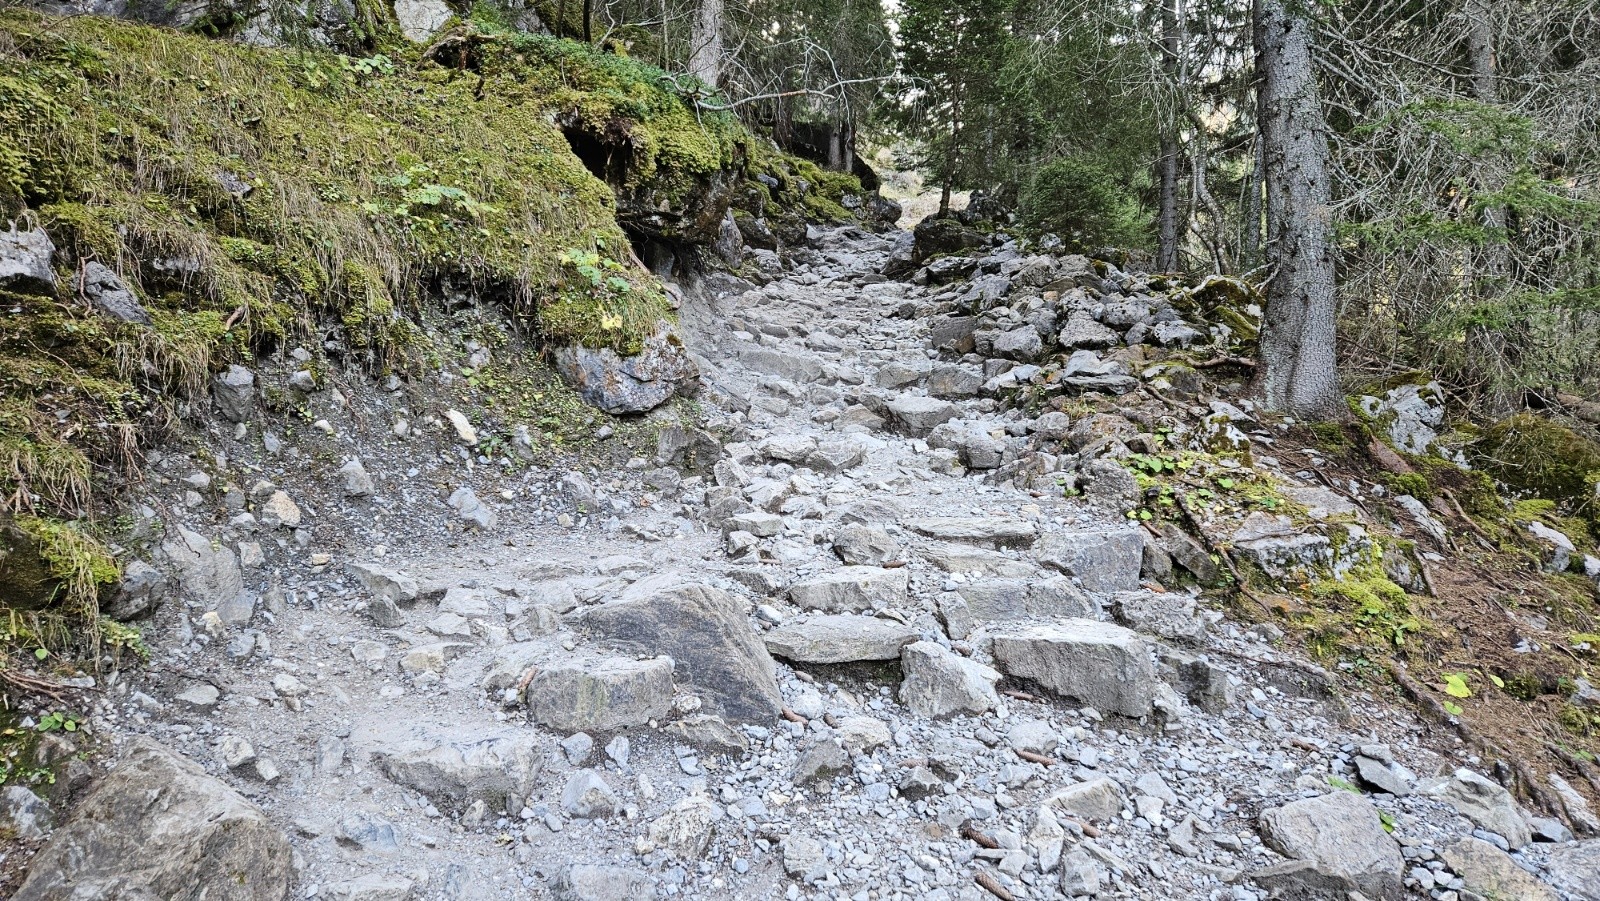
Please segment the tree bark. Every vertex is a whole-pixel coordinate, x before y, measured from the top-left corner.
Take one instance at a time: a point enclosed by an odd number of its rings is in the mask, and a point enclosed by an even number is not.
[[[1335,267],[1330,199],[1329,153],[1315,77],[1309,24],[1298,0],[1253,0],[1253,15],[1267,211],[1268,261],[1272,267],[1260,346],[1263,365],[1258,370],[1256,388],[1267,408],[1303,418],[1331,418],[1340,414],[1342,405],[1337,376]]]
[[[723,61],[722,26],[724,0],[701,0],[691,34],[691,56],[689,65],[690,73],[712,88],[716,88],[719,82]]]
[[[592,4],[593,0],[584,0],[583,5],[583,21],[582,25],[583,39],[586,44],[592,44],[593,40],[592,35]]]
[[[1480,394],[1489,413],[1497,417],[1507,415],[1520,407],[1516,386],[1507,378],[1515,368],[1516,343],[1500,330],[1484,325],[1472,325],[1466,332],[1467,365],[1480,369],[1484,387]],[[1481,103],[1494,106],[1499,100],[1490,3],[1486,0],[1467,0],[1465,12],[1468,20],[1467,53],[1471,74],[1471,94]],[[1479,305],[1489,305],[1502,300],[1508,265],[1507,247],[1497,233],[1503,231],[1507,220],[1506,209],[1495,206],[1483,210],[1482,225],[1491,233],[1488,240],[1473,256],[1469,270],[1473,277],[1470,288]]]
[[[1156,267],[1161,272],[1171,272],[1177,268],[1178,244],[1180,237],[1178,206],[1179,144],[1177,136],[1180,118],[1175,111],[1169,111],[1160,140],[1158,236]],[[1180,41],[1178,15],[1178,0],[1164,0],[1162,8],[1162,66],[1174,94],[1178,94]]]

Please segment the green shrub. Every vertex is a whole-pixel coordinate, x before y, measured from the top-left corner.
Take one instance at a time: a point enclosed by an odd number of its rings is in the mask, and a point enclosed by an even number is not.
[[[1134,194],[1102,165],[1084,157],[1064,157],[1048,164],[1039,170],[1022,198],[1025,223],[1042,232],[1054,232],[1069,244],[1081,249],[1109,246],[1123,247],[1142,246],[1148,243],[1148,219]]]

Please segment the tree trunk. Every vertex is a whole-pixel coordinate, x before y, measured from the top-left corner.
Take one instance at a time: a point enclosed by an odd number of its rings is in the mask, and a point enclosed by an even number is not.
[[[1309,23],[1299,9],[1289,9],[1290,0],[1254,0],[1253,11],[1260,128],[1262,133],[1267,215],[1268,260],[1272,267],[1261,339],[1261,365],[1256,386],[1267,408],[1303,418],[1330,418],[1339,414],[1342,407],[1337,375],[1335,267],[1330,202],[1329,154],[1314,72]]]
[[[1161,272],[1171,272],[1177,268],[1178,248],[1180,237],[1178,205],[1179,146],[1177,136],[1180,118],[1175,111],[1169,111],[1160,140],[1158,236],[1156,267]],[[1165,0],[1162,7],[1162,65],[1172,91],[1177,94],[1179,90],[1178,56],[1180,48],[1178,13],[1178,0]]]
[[[953,189],[960,158],[960,144],[962,137],[961,116],[963,111],[962,104],[962,85],[958,84],[952,96],[951,113],[952,118],[949,141],[944,161],[940,206],[938,216],[942,218],[949,216]]]
[[[722,25],[724,0],[701,0],[691,34],[691,56],[689,65],[690,73],[714,89],[718,86],[723,62]]]
[[[555,25],[554,35],[558,38],[566,37],[566,22],[567,0],[559,0]]]
[[[582,25],[583,39],[586,44],[592,44],[593,40],[592,35],[592,4],[593,0],[584,0],[583,5],[583,21]]]
[[[1519,393],[1513,379],[1517,342],[1508,340],[1508,334],[1489,326],[1473,325],[1468,328],[1466,336],[1467,365],[1477,367],[1484,386],[1480,394],[1490,414],[1497,417],[1507,415],[1520,407]],[[1493,105],[1499,102],[1491,9],[1488,0],[1468,0],[1465,11],[1468,19],[1467,53],[1471,74],[1471,94],[1481,103]],[[1491,207],[1484,210],[1482,225],[1491,233],[1487,242],[1473,256],[1469,270],[1472,276],[1471,293],[1480,305],[1489,305],[1502,301],[1508,266],[1508,248],[1498,234],[1503,231],[1508,219],[1504,207]]]

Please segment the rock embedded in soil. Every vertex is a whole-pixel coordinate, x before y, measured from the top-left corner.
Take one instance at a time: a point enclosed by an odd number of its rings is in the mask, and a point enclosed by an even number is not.
[[[1362,796],[1346,791],[1335,791],[1318,797],[1300,800],[1263,811],[1260,818],[1261,837],[1269,847],[1288,858],[1310,863],[1316,871],[1350,890],[1359,891],[1376,898],[1391,899],[1401,897],[1401,877],[1405,864],[1395,840],[1386,832],[1374,806]]]
[[[555,901],[632,901],[655,896],[655,881],[647,872],[629,867],[589,864],[571,864],[563,868],[551,885],[551,894]]]
[[[582,628],[613,647],[635,653],[671,656],[674,663],[674,678],[688,685],[713,709],[732,722],[766,722],[778,713],[781,703],[772,658],[751,625],[738,598],[712,586],[684,582],[672,577],[650,577],[632,584],[614,600],[586,610],[580,622]]]
[[[616,415],[648,412],[676,395],[691,393],[699,383],[699,369],[669,325],[661,323],[645,341],[639,354],[625,357],[610,348],[594,348],[572,345],[557,348],[554,353],[555,368],[579,393],[585,401],[609,414]]]
[[[520,806],[533,791],[548,752],[547,741],[533,733],[505,731],[488,735],[423,735],[396,743],[381,745],[373,754],[373,764],[393,782],[419,792],[444,809],[460,810],[474,801],[483,800],[496,809],[505,809],[509,800]]]
[[[1480,774],[1465,768],[1458,768],[1450,778],[1430,788],[1430,794],[1452,805],[1461,814],[1483,829],[1504,837],[1513,850],[1522,848],[1532,840],[1530,830],[1510,793],[1503,787]]]
[[[561,659],[543,667],[529,684],[526,696],[531,715],[536,722],[562,732],[606,732],[640,726],[665,717],[672,705],[674,662],[669,656],[642,660],[622,657]]]
[[[56,278],[51,261],[56,248],[44,229],[20,230],[13,223],[10,228],[0,231],[0,287],[12,292],[53,296],[56,292]]]
[[[1464,883],[1466,889],[1488,899],[1516,899],[1520,901],[1560,901],[1557,894],[1520,866],[1499,848],[1490,843],[1471,836],[1463,836],[1439,849],[1439,857]],[[1592,874],[1600,884],[1600,869]]]
[[[285,901],[293,876],[291,849],[285,836],[251,803],[192,764],[146,738],[134,738],[120,764],[95,787],[34,859],[12,901],[65,901],[70,898],[146,897],[157,898],[206,898],[212,901]]]

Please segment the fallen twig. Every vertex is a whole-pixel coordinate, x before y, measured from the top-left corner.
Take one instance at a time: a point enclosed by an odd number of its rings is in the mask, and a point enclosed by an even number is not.
[[[1209,360],[1192,363],[1192,368],[1203,369],[1213,368],[1225,365],[1236,365],[1246,368],[1256,368],[1257,361],[1247,358],[1229,355],[1224,355]]]
[[[28,675],[9,668],[0,668],[0,680],[8,686],[29,694],[42,695],[58,702],[64,701],[64,695],[70,688],[42,678]]]

